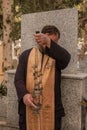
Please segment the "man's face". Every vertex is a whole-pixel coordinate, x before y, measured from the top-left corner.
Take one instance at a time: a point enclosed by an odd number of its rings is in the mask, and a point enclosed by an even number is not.
[[[58,34],[52,34],[46,33],[49,37],[49,38],[55,42],[58,42],[59,38],[58,39]]]

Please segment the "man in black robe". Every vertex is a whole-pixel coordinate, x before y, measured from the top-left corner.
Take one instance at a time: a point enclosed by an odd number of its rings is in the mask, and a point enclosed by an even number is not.
[[[40,51],[42,52],[42,55],[49,55],[47,56],[54,58],[56,62],[55,67],[55,84],[54,88],[55,94],[55,130],[61,130],[61,118],[65,115],[63,106],[61,98],[61,89],[60,85],[61,81],[61,70],[67,67],[68,64],[70,60],[70,56],[69,52],[59,45],[57,43],[60,37],[60,33],[58,29],[54,26],[51,25],[47,25],[42,29],[41,33],[33,35],[36,41]],[[27,68],[28,58],[32,49],[32,48],[27,50],[22,53],[19,59],[19,63],[16,71],[15,78],[14,82],[16,87],[18,97],[19,109],[18,107],[19,119],[19,124],[20,130],[26,130],[26,105],[29,105],[35,108],[37,107],[33,102],[33,98],[32,96],[26,88],[26,80]]]

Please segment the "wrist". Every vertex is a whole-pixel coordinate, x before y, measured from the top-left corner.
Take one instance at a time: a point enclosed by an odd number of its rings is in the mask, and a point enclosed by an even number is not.
[[[49,48],[50,48],[51,44],[51,39],[49,38],[46,46]]]

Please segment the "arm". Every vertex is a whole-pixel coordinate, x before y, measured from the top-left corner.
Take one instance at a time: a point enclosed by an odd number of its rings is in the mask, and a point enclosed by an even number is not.
[[[58,69],[64,69],[68,64],[70,60],[70,56],[71,57],[67,50],[66,50],[60,46],[55,42],[54,41],[58,40],[56,35],[56,37],[56,40],[54,36],[55,36],[55,35],[51,35],[45,34],[39,33],[41,34],[35,34],[34,36],[36,41],[39,46],[39,47],[43,48],[44,51],[45,49],[46,54],[51,57],[55,59],[56,60],[56,64]],[[52,39],[54,40],[51,40]]]
[[[51,42],[50,47],[46,47],[46,54],[50,56],[51,57],[56,60],[57,68],[59,69],[63,69],[67,66],[69,62],[71,57],[68,51],[63,48],[59,45],[53,41],[51,39]]]
[[[19,101],[22,99],[25,94],[29,93],[26,88],[26,72],[27,64],[28,52],[23,52],[20,57],[19,59],[19,63],[16,71],[14,82],[16,88]]]
[[[34,104],[32,95],[28,92],[30,91],[27,91],[26,86],[26,78],[27,68],[27,64],[28,58],[30,51],[26,51],[23,53],[22,54],[19,59],[19,63],[16,71],[14,83],[16,88],[19,101],[19,102],[23,100],[23,102],[25,105],[29,105],[37,109],[37,106]]]

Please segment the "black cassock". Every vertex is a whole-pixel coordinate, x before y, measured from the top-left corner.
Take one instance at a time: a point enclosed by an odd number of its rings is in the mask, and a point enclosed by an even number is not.
[[[66,50],[59,45],[57,44],[53,41],[51,41],[51,45],[50,48],[46,47],[45,54],[51,57],[56,60],[55,69],[55,88],[54,86],[55,90],[54,89],[55,93],[55,130],[62,130],[60,129],[61,125],[61,117],[63,117],[65,115],[63,106],[61,98],[61,89],[60,85],[61,81],[61,70],[67,67],[68,64],[70,60],[70,55],[67,50]],[[17,92],[18,97],[18,101],[19,107],[18,105],[19,120],[19,124],[20,130],[26,130],[26,107],[22,100],[24,95],[28,93],[29,93],[26,89],[26,79],[27,69],[27,65],[28,57],[31,51],[31,49],[27,49],[29,50],[24,51],[21,55],[19,59],[19,63],[16,71],[14,82]]]

